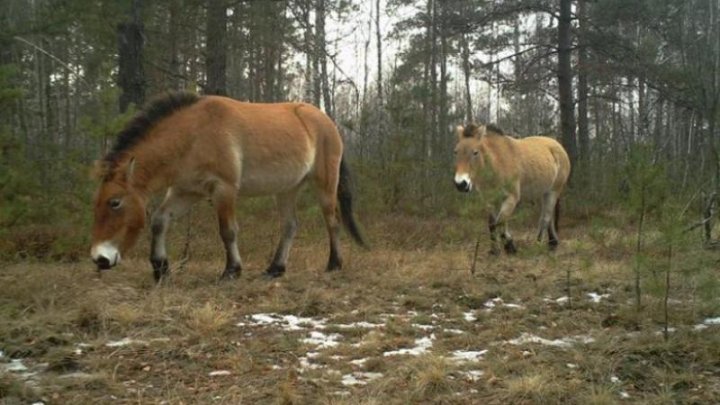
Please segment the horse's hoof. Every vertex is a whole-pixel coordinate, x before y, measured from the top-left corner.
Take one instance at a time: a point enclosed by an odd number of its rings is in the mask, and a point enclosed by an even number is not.
[[[285,266],[283,265],[271,264],[268,268],[263,274],[263,278],[268,279],[268,280],[277,278],[283,276],[286,270]]]
[[[236,268],[230,268],[224,270],[220,278],[221,281],[232,280],[239,278],[240,272],[240,270]]]
[[[556,239],[551,239],[548,244],[549,246],[549,250],[552,251],[556,250],[559,244],[559,241]]]
[[[333,272],[340,271],[342,268],[342,266],[336,265],[334,266],[329,266],[326,268],[326,272]]]
[[[170,272],[169,267],[169,263],[166,258],[158,259],[150,259],[153,269],[153,276],[156,283],[160,283],[164,279],[168,277]]]
[[[517,249],[513,241],[512,240],[508,240],[504,245],[504,249],[507,254],[515,254],[517,253]]]
[[[493,247],[489,250],[488,254],[491,256],[498,256],[500,255],[500,251],[497,247]]]

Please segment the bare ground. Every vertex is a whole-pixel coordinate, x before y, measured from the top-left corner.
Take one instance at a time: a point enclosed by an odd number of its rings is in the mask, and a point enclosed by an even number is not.
[[[286,276],[269,282],[261,277],[277,239],[277,224],[268,210],[257,209],[243,219],[240,245],[245,267],[240,280],[218,283],[223,257],[211,214],[200,210],[192,215],[189,261],[178,267],[188,224],[182,220],[172,229],[175,263],[173,277],[159,288],[153,285],[145,246],[140,246],[121,266],[98,277],[90,263],[4,263],[0,269],[0,402],[5,403],[261,403],[390,404],[421,403],[711,403],[720,401],[720,325],[717,296],[703,287],[717,275],[717,253],[691,248],[678,258],[672,287],[669,340],[662,339],[661,270],[646,272],[642,311],[634,309],[632,234],[609,215],[604,224],[579,217],[566,221],[561,247],[553,254],[531,242],[531,225],[515,224],[519,255],[490,257],[483,238],[476,275],[469,270],[481,221],[386,216],[362,219],[372,250],[365,251],[344,240],[345,269],[329,274],[322,271],[327,257],[327,244],[319,214],[310,208],[303,210],[301,230],[294,246]]]

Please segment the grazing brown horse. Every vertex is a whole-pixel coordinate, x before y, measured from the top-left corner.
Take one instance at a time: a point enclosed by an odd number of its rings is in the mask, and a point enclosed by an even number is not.
[[[275,278],[284,274],[291,244],[297,228],[295,201],[301,186],[308,181],[316,189],[331,244],[327,271],[338,270],[342,265],[338,239],[339,225],[336,208],[339,204],[340,218],[352,236],[361,245],[365,244],[353,217],[348,167],[343,159],[343,143],[336,127],[329,117],[311,105],[300,103],[254,104],[217,96],[200,96],[189,93],[169,93],[151,102],[131,120],[118,137],[116,145],[97,166],[101,182],[95,197],[91,255],[100,270],[115,266],[136,241],[145,221],[147,201],[155,193],[166,189],[164,200],[151,219],[151,261],[156,282],[169,273],[165,237],[170,220],[186,211],[194,202],[210,197],[217,211],[220,235],[226,252],[226,265],[221,278],[236,278],[243,267],[236,242],[238,228],[235,216],[236,198],[274,194],[283,220],[281,240],[266,275]]]
[[[471,124],[465,127],[457,127],[458,140],[455,150],[456,157],[454,182],[459,191],[468,192],[474,189],[480,192],[496,191],[500,193],[502,202],[496,214],[490,214],[488,222],[491,236],[492,246],[491,253],[498,254],[496,227],[503,225],[501,236],[506,253],[515,253],[516,249],[506,223],[520,200],[540,200],[542,206],[537,239],[541,242],[544,231],[548,231],[549,247],[553,250],[558,244],[557,228],[559,212],[559,198],[567,182],[570,172],[570,160],[564,148],[554,139],[542,136],[533,136],[521,139],[517,139],[504,135],[503,131],[492,125],[479,125]]]

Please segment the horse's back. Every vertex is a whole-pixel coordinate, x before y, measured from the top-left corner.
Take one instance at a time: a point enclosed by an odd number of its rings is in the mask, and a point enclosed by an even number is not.
[[[320,110],[310,104],[289,102],[279,103],[250,103],[219,96],[206,96],[198,106],[205,122],[200,128],[203,133],[198,139],[207,138],[206,143],[212,143],[215,151],[205,156],[213,156],[218,168],[224,166],[222,178],[235,185],[240,193],[246,195],[260,195],[281,193],[292,189],[302,182],[315,167],[317,152],[327,143],[339,146],[342,152],[341,139],[332,121]]]

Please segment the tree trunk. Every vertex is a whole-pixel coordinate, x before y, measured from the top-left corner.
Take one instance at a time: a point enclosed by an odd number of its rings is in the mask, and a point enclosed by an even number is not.
[[[579,152],[579,159],[583,162],[588,162],[590,150],[588,107],[588,80],[587,29],[587,10],[586,8],[587,0],[578,0],[578,11],[580,23],[579,36],[578,40],[579,44],[578,55],[578,134]]]
[[[206,70],[207,80],[205,88],[205,94],[227,95],[227,90],[226,68],[227,64],[226,42],[227,28],[227,12],[225,0],[207,0],[207,7],[206,30],[207,33],[206,42]]]
[[[327,66],[325,28],[326,9],[325,0],[316,0],[315,16],[316,18],[316,50],[320,71],[322,98],[325,111],[332,119],[333,116],[333,110]]]
[[[472,95],[471,96],[470,83],[471,70],[470,61],[470,51],[467,37],[464,33],[461,37],[461,45],[462,51],[461,51],[465,90],[466,106],[466,122],[469,123],[473,122]]]
[[[301,3],[302,9],[302,16],[304,27],[304,36],[303,38],[305,50],[305,71],[304,78],[305,82],[304,93],[304,101],[309,103],[314,101],[314,59],[315,52],[314,51],[313,35],[310,20],[310,2],[305,3]]]
[[[571,20],[572,18],[571,7],[572,0],[560,0],[560,13],[558,25],[558,78],[560,109],[561,127],[561,136],[562,142],[568,153],[573,167],[577,160],[577,149],[573,94],[572,83],[573,77],[571,63],[571,48],[572,44],[571,31]]]
[[[382,110],[384,104],[383,97],[383,90],[382,65],[382,35],[380,25],[381,4],[381,0],[376,0],[376,13],[375,18],[376,30],[377,52],[378,79],[377,82],[378,104]]]
[[[132,2],[128,20],[119,24],[117,28],[118,38],[118,85],[122,90],[119,100],[119,104],[120,112],[125,112],[130,104],[134,104],[139,107],[144,101],[146,84],[143,66],[144,29],[141,16],[142,10],[143,0],[133,0]]]

